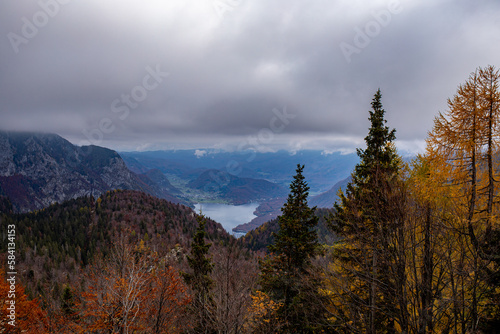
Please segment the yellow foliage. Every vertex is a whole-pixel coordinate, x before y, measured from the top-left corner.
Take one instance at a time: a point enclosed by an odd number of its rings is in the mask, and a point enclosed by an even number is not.
[[[251,315],[251,319],[249,319],[246,329],[250,331],[255,331],[258,329],[262,330],[267,329],[275,328],[278,326],[276,314],[279,309],[283,306],[283,304],[274,302],[267,294],[261,291],[257,291],[251,296],[252,300],[252,303],[248,310]]]

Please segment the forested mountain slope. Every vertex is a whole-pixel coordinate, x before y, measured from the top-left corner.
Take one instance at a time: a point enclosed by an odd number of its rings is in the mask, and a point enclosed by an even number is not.
[[[54,288],[59,289],[65,282],[75,284],[82,269],[93,260],[96,254],[108,254],[112,246],[119,243],[120,238],[126,237],[131,243],[143,240],[160,253],[165,253],[175,248],[185,251],[197,226],[196,215],[191,208],[159,199],[138,191],[108,191],[96,199],[89,197],[83,197],[52,205],[42,210],[24,214],[14,214],[9,210],[7,201],[3,198],[1,206],[3,209],[1,222],[2,228],[13,223],[16,227],[16,243],[19,265],[18,272],[22,273],[22,280],[27,282],[28,291],[36,295],[47,296]],[[207,224],[208,237],[219,242],[227,243],[234,238],[227,233],[220,224],[208,219]],[[1,243],[0,253],[6,252],[7,243]]]

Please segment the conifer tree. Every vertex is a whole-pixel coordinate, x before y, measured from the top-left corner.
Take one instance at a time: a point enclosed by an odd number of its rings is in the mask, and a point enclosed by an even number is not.
[[[279,230],[274,236],[274,243],[268,247],[271,253],[260,264],[261,273],[260,284],[263,292],[267,294],[278,308],[276,314],[279,325],[278,332],[285,333],[315,333],[325,323],[325,319],[321,301],[322,297],[319,292],[319,283],[313,274],[313,267],[310,260],[318,255],[319,249],[316,232],[313,228],[318,224],[318,219],[314,214],[315,208],[309,208],[307,201],[309,188],[302,173],[305,166],[298,165],[293,181],[290,186],[290,193],[287,200],[282,209],[282,215],[278,218]]]
[[[199,224],[195,232],[191,249],[191,255],[187,256],[188,264],[192,272],[188,273],[184,272],[181,274],[185,282],[191,289],[193,293],[191,307],[191,312],[195,318],[193,326],[193,333],[216,333],[212,322],[213,320],[211,315],[214,307],[213,299],[211,295],[211,290],[214,283],[210,275],[214,266],[211,259],[208,255],[211,244],[205,241],[206,231],[205,233],[206,218],[201,214],[196,217]]]
[[[71,288],[69,285],[65,285],[61,297],[61,310],[64,316],[69,317],[71,318],[75,316],[75,305],[74,296]]]
[[[331,225],[337,234],[346,237],[359,235],[360,230],[367,231],[371,228],[369,224],[376,224],[381,218],[380,209],[384,207],[381,202],[384,198],[384,185],[398,174],[399,166],[399,160],[393,142],[395,138],[395,129],[391,130],[385,125],[386,121],[384,117],[385,111],[382,106],[380,88],[376,93],[371,104],[372,108],[369,119],[371,124],[368,135],[365,139],[366,149],[357,149],[357,153],[360,158],[360,162],[356,166],[346,190],[346,194],[340,194],[341,204],[335,204],[336,212],[334,219],[335,224]],[[358,216],[353,215],[355,206],[360,211]]]
[[[393,263],[404,260],[395,251],[396,239],[401,238],[396,221],[402,222],[394,216],[398,214],[392,205],[395,201],[393,191],[399,169],[399,160],[393,142],[395,138],[395,130],[387,127],[381,100],[381,93],[379,88],[372,101],[369,119],[371,124],[368,134],[365,138],[366,148],[357,150],[360,161],[353,172],[345,194],[340,193],[341,204],[335,203],[336,212],[331,218],[330,225],[337,235],[343,238],[341,243],[336,247],[336,261],[341,269],[339,275],[343,276],[348,288],[344,288],[344,295],[339,297],[349,306],[349,310],[345,310],[343,322],[349,321],[351,329],[374,334],[380,328],[393,328],[395,315],[394,310],[397,275],[395,268],[404,268],[401,263]],[[398,318],[406,318],[401,313]],[[389,250],[393,253],[389,256]]]

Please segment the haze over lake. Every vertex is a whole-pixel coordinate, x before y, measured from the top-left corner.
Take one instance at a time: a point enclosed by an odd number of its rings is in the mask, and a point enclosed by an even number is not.
[[[195,206],[195,211],[199,214],[201,206],[202,214],[220,223],[228,233],[233,234],[232,229],[238,225],[250,222],[253,218],[257,217],[253,213],[259,204],[257,203],[252,203],[241,205],[233,205],[214,203],[197,203]]]

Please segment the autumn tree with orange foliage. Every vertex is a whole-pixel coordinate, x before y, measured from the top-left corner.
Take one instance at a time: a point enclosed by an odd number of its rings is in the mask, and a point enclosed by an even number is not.
[[[178,272],[174,268],[167,266],[162,261],[152,274],[151,281],[151,289],[149,293],[150,302],[147,309],[149,311],[147,328],[149,328],[150,333],[176,333],[181,332],[184,327],[181,321],[184,319],[185,307],[192,301],[186,292],[187,290]]]
[[[49,333],[51,332],[48,327],[48,321],[46,312],[42,310],[37,300],[29,300],[28,296],[25,293],[24,287],[17,281],[15,285],[15,297],[11,291],[11,284],[5,280],[8,278],[4,271],[0,268],[0,332],[4,333],[4,332],[1,328],[5,329],[5,333],[28,333],[38,334]],[[15,317],[8,317],[12,312],[7,308],[12,305],[10,301],[15,301]]]
[[[482,319],[491,318],[484,296],[492,293],[492,276],[498,275],[499,227],[497,216],[500,212],[498,204],[498,184],[499,169],[498,160],[499,148],[498,133],[500,121],[500,73],[492,65],[472,72],[468,79],[458,87],[457,92],[448,102],[448,110],[435,118],[433,130],[428,134],[426,159],[429,165],[429,176],[438,187],[438,192],[453,202],[447,223],[450,235],[455,241],[449,257],[450,265],[449,275],[452,288],[450,297],[453,302],[453,312],[450,316],[455,319],[455,324],[462,332],[479,330]]]
[[[104,333],[112,332],[127,333],[143,332],[156,333],[177,333],[182,331],[182,327],[179,322],[184,312],[184,307],[191,301],[186,294],[186,289],[178,274],[173,268],[166,266],[165,261],[158,258],[157,254],[146,247],[142,240],[137,246],[129,245],[123,236],[120,243],[114,247],[110,255],[106,258],[96,261],[89,270],[87,285],[89,290],[82,295],[81,315],[83,332]]]

